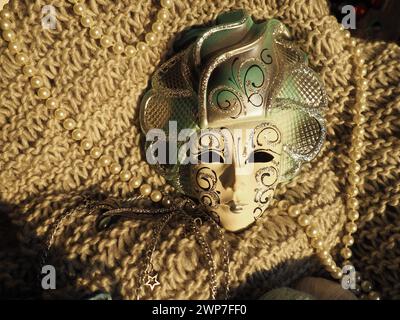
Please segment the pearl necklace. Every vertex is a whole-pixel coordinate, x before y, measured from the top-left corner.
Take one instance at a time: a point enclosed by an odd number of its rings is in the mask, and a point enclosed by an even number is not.
[[[49,81],[44,81],[44,75],[38,74],[33,65],[30,63],[28,55],[24,53],[21,44],[12,28],[13,25],[11,12],[4,9],[0,12],[0,29],[2,29],[2,37],[8,44],[8,49],[13,56],[16,64],[22,68],[22,72],[30,81],[32,88],[36,89],[37,98],[45,101],[45,106],[52,111],[55,119],[61,122],[63,127],[71,133],[72,139],[78,142],[83,151],[88,152],[93,159],[98,159],[99,166],[108,167],[111,174],[118,175],[120,180],[129,183],[129,187],[133,189],[139,189],[142,196],[150,196],[152,201],[157,202],[163,200],[163,194],[158,190],[153,190],[150,184],[143,184],[143,179],[140,175],[133,177],[129,170],[123,170],[120,164],[116,162],[108,155],[102,155],[102,149],[94,144],[82,129],[76,128],[77,124],[75,120],[69,116],[66,110],[61,107],[57,98],[52,96],[50,89],[43,85]],[[116,42],[110,35],[105,35],[100,27],[96,26],[90,13],[86,8],[83,0],[69,0],[73,5],[73,12],[78,15],[82,26],[89,29],[88,33],[91,38],[97,40],[99,45],[103,48],[111,50],[116,55],[123,55],[129,58],[133,57],[138,52],[142,52],[146,50],[148,46],[152,47],[158,44],[158,38],[157,33],[161,33],[164,28],[163,23],[169,20],[169,10],[173,4],[173,0],[160,0],[161,9],[157,12],[157,19],[152,25],[152,31],[145,35],[145,41],[138,42],[136,46],[128,45],[124,47],[124,43]],[[170,199],[165,199],[166,204],[170,203]]]
[[[362,113],[366,110],[366,91],[368,83],[364,77],[366,76],[365,60],[362,56],[362,50],[356,47],[357,43],[355,39],[350,39],[350,45],[352,50],[355,67],[356,81],[356,92],[357,100],[353,109],[353,118],[354,128],[352,132],[352,142],[350,150],[350,161],[348,178],[347,207],[347,215],[348,221],[345,225],[346,234],[342,238],[343,247],[340,251],[340,254],[343,259],[342,266],[350,266],[354,268],[352,264],[349,260],[352,256],[352,252],[350,248],[354,243],[353,235],[357,230],[356,222],[359,217],[357,197],[361,183],[361,178],[357,175],[361,168],[358,162],[362,156],[364,143],[363,140],[365,131],[362,126],[365,121],[365,118]],[[312,216],[305,214],[301,214],[300,210],[296,205],[289,208],[289,216],[296,218],[299,225],[304,228],[305,233],[311,242],[311,246],[316,250],[317,255],[322,263],[333,278],[340,281],[343,277],[342,269],[337,265],[329,251],[324,248],[324,244],[320,236],[319,230],[312,221]],[[376,291],[372,291],[372,286],[371,282],[366,280],[362,281],[361,277],[357,271],[356,281],[362,283],[356,285],[355,293],[359,294],[363,291],[360,297],[363,299],[379,300],[380,296]],[[344,36],[346,40],[351,38],[350,31],[344,30]]]
[[[93,145],[93,143],[89,138],[85,138],[85,133],[80,129],[76,127],[76,121],[68,115],[66,111],[59,106],[57,99],[51,96],[51,91],[44,86],[43,75],[35,75],[35,69],[29,62],[29,57],[23,52],[16,35],[12,29],[11,13],[4,9],[0,14],[0,28],[2,32],[3,39],[8,42],[8,50],[14,55],[15,63],[22,68],[22,72],[30,81],[33,88],[37,90],[37,95],[39,99],[45,100],[46,107],[53,110],[55,119],[62,121],[63,127],[70,132],[73,139],[80,143],[82,150],[89,152],[91,157],[99,160],[99,164],[104,167],[108,166],[112,174],[119,175],[120,181],[129,182],[129,186],[135,189],[139,188],[141,196],[149,196],[154,203],[162,200],[164,206],[172,204],[170,197],[164,195],[158,190],[153,190],[149,184],[143,184],[142,176],[132,177],[131,171],[123,170],[119,164],[114,162],[110,156],[102,154],[101,148]],[[361,56],[361,49],[356,47],[356,40],[352,39],[349,43],[353,49],[354,64],[360,63],[356,69],[357,83],[356,87],[358,100],[355,105],[353,115],[354,128],[352,134],[352,145],[350,150],[351,160],[348,179],[349,183],[347,204],[348,210],[347,217],[349,221],[345,225],[346,234],[342,237],[343,247],[340,252],[343,259],[343,266],[352,265],[349,260],[352,255],[351,247],[354,243],[353,233],[357,231],[356,221],[359,217],[357,196],[359,187],[361,183],[360,178],[357,174],[361,168],[358,162],[362,155],[364,130],[362,126],[365,120],[362,114],[366,109],[366,96],[367,80],[363,77],[367,74],[364,65],[365,60]],[[157,34],[163,31],[163,23],[169,19],[169,10],[173,4],[173,0],[160,0],[161,8],[158,12],[157,21],[152,24],[152,32],[145,34],[145,42],[141,41],[134,46],[130,45],[125,46],[121,43],[115,43],[111,36],[103,35],[101,28],[96,26],[81,0],[69,0],[73,5],[73,12],[80,17],[81,26],[88,28],[90,37],[98,41],[102,48],[112,50],[114,54],[129,57],[133,57],[136,53],[145,51],[148,46],[155,46],[158,41]],[[342,269],[338,267],[329,251],[324,248],[324,244],[320,237],[320,233],[310,215],[302,214],[298,206],[290,206],[288,212],[289,216],[296,219],[299,225],[304,228],[305,232],[322,263],[334,279],[341,280],[343,276]],[[372,290],[372,284],[368,281],[362,281],[356,292],[364,291],[368,296],[362,294],[361,298],[380,299],[378,293]],[[350,39],[350,32],[346,30],[343,34],[345,38]],[[361,277],[357,277],[357,281],[361,281]]]

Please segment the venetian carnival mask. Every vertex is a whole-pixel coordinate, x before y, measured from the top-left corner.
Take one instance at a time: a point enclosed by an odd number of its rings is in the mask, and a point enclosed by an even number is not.
[[[303,162],[312,160],[320,149],[325,137],[325,125],[322,113],[327,104],[326,94],[317,76],[307,65],[307,56],[289,41],[289,32],[281,22],[273,19],[260,23],[255,22],[242,10],[224,13],[217,18],[216,25],[209,28],[189,30],[179,43],[186,48],[161,66],[152,77],[152,87],[143,97],[140,116],[141,128],[147,136],[147,154],[158,154],[158,160],[152,162],[178,192],[199,200],[205,208],[226,230],[237,231],[247,227],[266,212],[278,184],[290,180],[298,171]]]

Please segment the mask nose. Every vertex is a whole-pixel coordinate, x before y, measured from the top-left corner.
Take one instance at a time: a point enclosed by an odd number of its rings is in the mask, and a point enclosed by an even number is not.
[[[229,206],[233,208],[230,209],[234,209],[236,207],[241,207],[245,206],[249,203],[248,194],[249,193],[248,186],[245,185],[239,181],[239,182],[234,184],[232,196],[232,198],[228,203]],[[237,178],[236,181],[238,181]]]
[[[231,211],[239,210],[242,207],[248,204],[248,201],[244,201],[248,195],[248,189],[249,176],[237,175],[237,170],[241,168],[236,168],[234,162],[233,164],[227,165],[224,171],[220,176],[219,179],[225,191],[221,197],[222,202],[224,202],[230,207]]]
[[[229,166],[228,164],[224,171],[220,176],[219,178],[222,185],[224,189],[233,189],[235,184],[235,169],[233,164],[230,164]]]
[[[228,164],[223,173],[220,175],[219,179],[223,187],[226,189],[230,188],[234,191],[237,191],[242,187],[246,185],[246,181],[249,177],[245,175],[243,175],[237,174],[240,169],[241,171],[241,168],[235,166],[235,164]]]

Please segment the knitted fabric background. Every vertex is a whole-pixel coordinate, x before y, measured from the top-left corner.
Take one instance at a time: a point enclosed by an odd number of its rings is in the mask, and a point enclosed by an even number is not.
[[[346,217],[346,191],[355,91],[354,63],[339,24],[324,1],[288,0],[220,0],[176,0],[158,44],[130,58],[112,53],[90,37],[67,1],[10,0],[9,8],[14,14],[14,29],[29,50],[28,54],[48,80],[46,84],[81,128],[90,133],[92,140],[126,170],[141,174],[146,182],[162,189],[165,181],[147,165],[141,151],[138,112],[139,101],[153,72],[171,53],[173,42],[183,30],[195,25],[208,25],[223,11],[235,8],[244,8],[257,20],[275,17],[287,25],[301,49],[308,53],[310,66],[319,73],[328,93],[327,139],[319,155],[310,163],[303,166],[299,175],[288,184],[279,186],[269,211],[250,228],[238,234],[226,233],[230,249],[232,297],[257,298],[271,288],[285,285],[322,267],[313,258],[314,252],[304,231],[287,213],[290,206],[299,205],[302,212],[315,216],[327,247],[334,248],[338,244]],[[51,225],[69,208],[81,204],[83,194],[95,192],[124,197],[137,192],[84,151],[39,99],[8,51],[5,41],[0,37],[0,240],[0,295],[6,297],[31,297],[44,291],[36,291],[41,249]],[[355,266],[365,278],[370,279],[384,298],[400,298],[400,220],[399,215],[400,179],[400,48],[393,43],[357,41],[366,55],[368,90],[365,130],[365,150],[360,161],[362,186],[359,194],[360,214],[353,252]],[[57,269],[57,290],[46,291],[46,297],[80,297],[96,291],[110,292],[113,298],[135,298],[141,259],[153,232],[152,227],[157,221],[141,218],[119,222],[108,231],[95,231],[95,217],[79,211],[66,219],[56,236],[48,260]],[[206,261],[193,235],[187,233],[179,219],[174,219],[164,231],[154,257],[154,267],[159,273],[160,286],[153,291],[146,290],[141,298],[210,298],[209,273]],[[93,13],[97,25],[124,44],[136,44],[149,30],[159,7],[158,1],[90,0],[85,3]],[[41,8],[47,4],[55,5],[57,12],[57,29],[45,31],[40,24]],[[207,237],[217,263],[221,266],[221,244],[212,225],[205,223],[200,228]],[[217,273],[218,284],[224,277],[220,266]]]

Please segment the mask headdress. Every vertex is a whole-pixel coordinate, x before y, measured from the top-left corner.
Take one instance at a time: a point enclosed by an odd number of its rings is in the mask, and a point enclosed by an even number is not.
[[[318,77],[307,65],[306,55],[289,41],[289,33],[285,26],[277,20],[272,19],[262,23],[256,23],[242,10],[220,14],[214,27],[200,30],[193,43],[162,65],[152,78],[152,89],[147,92],[142,101],[140,119],[142,129],[144,133],[153,128],[163,129],[168,136],[168,121],[177,120],[177,130],[190,128],[194,130],[219,127],[231,122],[272,119],[282,132],[283,152],[280,162],[280,181],[285,181],[294,176],[299,169],[302,162],[312,160],[320,150],[325,137],[325,126],[323,114],[327,104],[326,94]],[[182,165],[179,162],[175,165],[162,166],[167,180],[181,192],[191,195],[191,187],[188,177],[188,166]],[[196,33],[191,29],[190,36]]]

